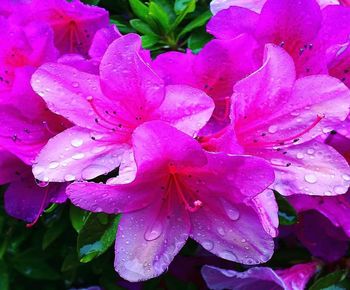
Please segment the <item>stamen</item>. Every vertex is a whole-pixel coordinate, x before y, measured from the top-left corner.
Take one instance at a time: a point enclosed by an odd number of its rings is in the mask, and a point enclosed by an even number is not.
[[[194,200],[193,204],[194,205],[190,205],[188,201],[186,200],[184,192],[182,190],[181,185],[176,174],[176,170],[175,173],[172,173],[172,171],[174,171],[173,167],[175,166],[171,165],[170,164],[169,168],[171,175],[174,181],[177,192],[179,197],[180,197],[180,201],[182,201],[185,206],[186,209],[190,212],[195,212],[200,208],[201,208],[203,204],[202,201],[198,200],[199,199]],[[191,194],[190,192],[187,193]],[[193,198],[194,199],[194,196],[192,196]]]
[[[300,137],[308,132],[314,128],[325,116],[324,114],[317,114],[317,116],[315,120],[312,124],[302,131],[293,136],[271,142],[254,142],[264,146],[269,145],[277,145],[275,144],[285,145],[286,142],[291,141],[294,143],[298,141]],[[252,144],[252,146],[247,145],[249,146],[246,147],[255,147],[255,144]]]
[[[45,188],[44,195],[44,197],[41,203],[40,208],[33,222],[25,225],[27,226],[25,227],[29,228],[33,227],[36,224],[40,217],[42,212],[43,212],[45,205],[46,202],[48,198],[48,188]]]
[[[223,99],[215,99],[216,103],[223,102],[224,102],[224,111],[223,116],[220,116],[214,112],[213,116],[212,116],[215,120],[223,122],[224,121],[226,121],[229,115],[230,109],[230,97],[226,97]]]

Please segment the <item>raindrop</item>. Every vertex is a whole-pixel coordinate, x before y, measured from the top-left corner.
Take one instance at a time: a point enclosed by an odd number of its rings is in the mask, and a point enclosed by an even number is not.
[[[44,172],[45,169],[43,167],[39,166],[34,166],[33,169],[33,174],[36,176]]]
[[[236,208],[228,202],[226,200],[222,199],[222,203],[225,211],[227,215],[231,220],[235,221],[239,219],[240,214],[237,208]]]
[[[224,251],[220,253],[219,252],[219,256],[224,259],[226,259],[232,261],[236,261],[238,260],[235,254],[234,254],[230,251]]]
[[[225,235],[225,232],[224,228],[220,227],[218,227],[217,230],[220,235],[223,236]]]
[[[76,153],[78,154],[74,154],[72,157],[72,159],[76,160],[80,160],[80,159],[84,158],[85,154],[84,156],[84,153]]]
[[[71,142],[71,144],[72,146],[78,148],[76,147],[80,147],[83,143],[83,140],[81,139],[73,139]]]
[[[304,158],[304,154],[300,152],[298,152],[296,156],[298,159],[303,159]]]
[[[49,185],[49,182],[47,181],[43,181],[36,179],[35,180],[36,184],[40,187],[45,187]]]
[[[146,231],[144,236],[145,240],[150,241],[157,240],[155,239],[159,238],[162,233],[163,229],[162,223],[160,221],[156,220]]]
[[[270,127],[269,125],[268,131],[269,133],[273,134],[277,132],[278,128],[276,125],[271,125]]]
[[[74,181],[75,180],[75,176],[70,174],[66,174],[68,175],[65,175],[64,180],[65,178],[65,181],[69,182],[70,181]]]
[[[317,182],[317,177],[313,174],[308,174],[304,176],[305,181],[311,184],[313,184]]]
[[[79,83],[77,82],[72,82],[72,86],[75,88],[79,87]]]
[[[58,167],[60,163],[56,161],[51,161],[53,162],[50,162],[48,167],[51,169],[54,169]]]
[[[343,177],[342,178],[346,181],[350,181],[350,176],[345,174],[341,176]]]
[[[211,251],[214,247],[214,243],[211,241],[204,241],[201,243],[204,248],[209,251]]]
[[[348,188],[346,187],[341,186],[338,186],[334,187],[334,189],[335,193],[339,194],[343,194],[347,192]]]

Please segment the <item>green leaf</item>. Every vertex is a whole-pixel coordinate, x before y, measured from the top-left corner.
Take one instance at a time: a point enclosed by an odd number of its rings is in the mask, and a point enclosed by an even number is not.
[[[67,223],[60,220],[59,220],[48,228],[43,237],[42,247],[44,250],[61,235],[67,227]]]
[[[119,222],[120,216],[108,215],[101,213],[97,214],[91,214],[86,221],[83,227],[80,231],[78,236],[77,245],[78,255],[81,262],[86,263],[90,261],[104,253],[113,243],[115,239],[117,228]]]
[[[296,211],[285,198],[276,191],[274,189],[273,193],[274,192],[279,211],[278,210],[279,221],[280,225],[292,225],[296,223],[297,221],[297,213]]]
[[[16,256],[13,262],[14,268],[23,275],[27,277],[32,279],[53,280],[59,280],[60,276],[58,272],[49,264],[45,261],[43,257],[44,257],[42,252],[31,249],[27,251],[20,254]]]
[[[337,286],[337,285],[345,280],[347,276],[348,272],[347,270],[341,270],[329,274],[325,276],[318,279],[309,289],[310,290],[332,290],[338,290],[343,289],[345,290],[347,288],[342,288],[342,286]]]
[[[152,35],[157,36],[150,26],[146,23],[139,19],[133,19],[131,20],[130,21],[130,25],[138,32],[142,34],[148,35]]]
[[[63,272],[71,270],[77,267],[80,263],[77,255],[75,251],[72,251],[66,256],[62,264],[61,271]]]
[[[146,35],[142,36],[142,44],[143,48],[147,49],[151,49],[152,47],[153,46],[158,43],[159,40],[158,36],[149,35]]]
[[[147,20],[149,12],[149,8],[139,0],[129,0],[130,7],[137,17],[146,22],[148,22]]]
[[[170,28],[170,20],[168,15],[165,10],[155,2],[151,2],[149,6],[149,16],[151,16],[152,17],[154,21],[158,22],[163,29],[164,32],[167,32]]]
[[[192,33],[190,37],[188,39],[188,46],[194,53],[198,53],[206,43],[210,41],[212,38],[213,37],[204,31],[197,31],[193,33]]]
[[[175,13],[178,15],[183,14],[187,14],[194,11],[196,6],[196,1],[194,0],[176,0],[174,6]]]
[[[191,22],[186,25],[179,35],[179,38],[183,36],[185,34],[190,32],[199,27],[201,27],[205,25],[210,18],[211,18],[212,14],[210,11],[207,11],[205,12],[191,21]]]
[[[9,290],[9,276],[7,267],[4,261],[0,260],[0,289],[3,290]]]
[[[101,0],[83,0],[82,2],[86,3],[87,4],[94,5],[98,5]]]
[[[78,234],[84,225],[90,213],[72,205],[70,207],[70,213],[69,211],[71,223],[74,229],[75,229]]]

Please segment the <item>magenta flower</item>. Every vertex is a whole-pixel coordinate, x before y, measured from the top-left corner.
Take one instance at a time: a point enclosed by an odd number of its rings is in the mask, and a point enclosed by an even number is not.
[[[120,221],[116,239],[116,248],[115,268],[122,277],[130,281],[140,281],[160,275],[166,268],[185,243],[189,236],[199,242],[205,249],[225,259],[246,264],[255,264],[265,262],[270,258],[273,248],[272,238],[264,231],[255,212],[245,204],[245,200],[263,191],[274,179],[273,171],[265,161],[254,157],[209,153],[202,150],[200,144],[186,134],[161,121],[152,121],[139,126],[133,133],[133,144],[138,171],[135,180],[129,184],[109,185],[83,182],[71,184],[67,189],[68,196],[75,205],[94,212],[123,213]]]
[[[215,0],[211,1],[210,6],[212,13],[215,14],[222,10],[226,9],[232,6],[236,6],[246,8],[258,13],[260,13],[262,8],[266,2],[268,0]],[[321,8],[322,8],[329,5],[339,5],[339,1],[337,0],[317,0],[317,1]]]
[[[247,33],[253,35],[260,44],[262,50],[266,43],[272,43],[282,46],[293,58],[296,64],[297,73],[300,75],[308,75],[328,72],[328,66],[340,52],[339,46],[348,42],[348,36],[350,32],[350,9],[339,5],[330,5],[321,10],[318,4],[315,0],[296,1],[282,0],[267,0],[260,14],[241,7],[230,7],[229,9],[221,11],[210,20],[207,27],[208,31],[218,38],[227,39],[233,38],[242,33]]]
[[[131,142],[131,134],[136,127],[146,121],[160,119],[168,122],[179,129],[193,136],[206,124],[213,111],[213,102],[206,94],[199,90],[186,86],[164,86],[163,82],[151,69],[140,55],[141,40],[139,36],[131,34],[115,40],[108,48],[101,62],[99,76],[79,71],[73,67],[52,63],[43,65],[34,75],[32,81],[33,88],[46,101],[48,106],[52,111],[65,117],[76,125],[52,138],[40,153],[33,168],[33,172],[37,179],[58,182],[77,180],[88,180],[107,173],[120,166],[118,179],[125,178],[132,180],[135,174],[135,166],[133,158]]]
[[[318,136],[330,131],[338,126],[347,116],[349,112],[350,92],[338,79],[323,75],[311,76],[301,78],[296,80],[293,62],[290,56],[281,48],[269,44],[266,49],[265,62],[260,69],[235,85],[231,113],[232,125],[218,133],[208,136],[200,137],[203,146],[209,150],[235,153],[240,152],[246,154],[262,157],[269,161],[275,170],[276,176],[275,189],[284,195],[300,194],[319,195],[333,195],[346,193],[349,185],[349,180],[343,176],[350,175],[349,167],[345,159],[331,147],[314,139]]]
[[[210,289],[217,290],[225,289],[244,290],[248,290],[252,289],[261,290],[273,289],[280,290],[301,290],[305,289],[306,285],[312,276],[316,273],[318,264],[315,262],[295,265],[288,269],[278,270],[275,271],[267,267],[255,267],[243,272],[239,272],[232,270],[226,270],[207,265],[203,266],[201,271],[204,279]]]
[[[5,150],[1,149],[0,152],[0,169],[1,175],[0,180],[0,184],[10,183],[5,192],[4,198],[5,200],[5,209],[8,214],[14,217],[30,223],[28,226],[35,224],[42,212],[50,202],[61,203],[66,200],[65,188],[65,184],[52,184],[48,185],[44,183],[39,183],[40,187],[35,183],[34,178],[31,172],[31,166],[26,165],[16,157]]]
[[[25,26],[20,26],[15,24],[9,19],[0,18],[0,29],[2,37],[0,44],[0,105],[7,104],[12,105],[19,109],[21,113],[31,118],[40,115],[45,108],[45,104],[40,97],[34,93],[30,85],[30,78],[35,69],[43,63],[49,61],[54,61],[58,57],[58,53],[53,44],[53,36],[50,28],[45,25],[38,23],[30,23]]]
[[[83,55],[86,55],[90,47],[93,38],[96,31],[109,25],[109,16],[107,11],[96,6],[92,6],[81,3],[79,0],[68,1],[62,0],[50,0],[44,1],[36,0],[32,0],[25,9],[25,13],[17,13],[15,18],[19,18],[19,23],[26,23],[34,20],[44,22],[50,26],[54,32],[54,39],[55,45],[61,53],[79,53]]]
[[[173,52],[169,52],[159,55],[152,65],[156,71],[163,78],[167,84],[186,84],[202,90],[214,99],[215,109],[212,118],[204,130],[206,132],[213,133],[229,123],[229,114],[231,102],[231,96],[233,92],[233,85],[239,80],[256,70],[262,64],[257,62],[254,52],[257,46],[255,40],[251,37],[247,35],[243,35],[231,40],[215,40],[211,41],[200,51],[198,55],[192,54],[189,50],[187,53]]]

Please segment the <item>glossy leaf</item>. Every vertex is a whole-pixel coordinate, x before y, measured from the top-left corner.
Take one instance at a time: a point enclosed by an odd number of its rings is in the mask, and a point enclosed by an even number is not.
[[[325,290],[325,289],[330,290],[334,290],[349,289],[347,288],[342,288],[341,286],[337,286],[338,284],[342,282],[347,278],[348,272],[347,270],[341,270],[329,274],[325,276],[318,279],[309,289],[310,290]]]
[[[296,211],[288,201],[281,195],[276,191],[274,191],[275,196],[278,206],[279,210],[278,213],[279,221],[280,225],[291,225],[296,223],[297,221],[297,213]]]
[[[104,253],[114,242],[119,221],[120,216],[107,215],[102,213],[97,214],[91,214],[87,219],[84,225],[80,231],[78,236],[77,245],[78,256],[79,256],[81,262],[86,263],[90,261]]]
[[[146,35],[152,35],[157,36],[156,34],[148,24],[139,19],[134,19],[130,20],[130,25],[139,33]]]

